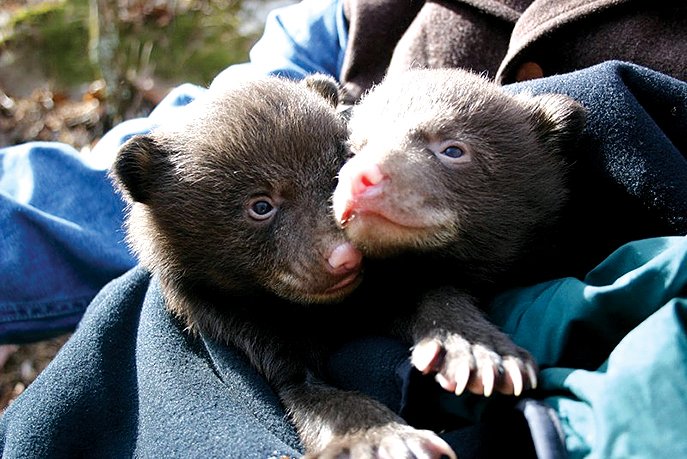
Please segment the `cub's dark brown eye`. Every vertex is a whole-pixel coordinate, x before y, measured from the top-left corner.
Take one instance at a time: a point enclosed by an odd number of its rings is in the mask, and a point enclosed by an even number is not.
[[[255,199],[251,201],[248,208],[248,212],[249,216],[255,220],[262,221],[266,220],[272,217],[276,211],[276,208],[272,200],[266,197],[261,197]]]

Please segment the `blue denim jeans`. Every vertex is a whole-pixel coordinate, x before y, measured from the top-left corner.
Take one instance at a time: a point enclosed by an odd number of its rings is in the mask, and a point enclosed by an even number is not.
[[[107,134],[91,152],[80,153],[68,145],[51,142],[33,142],[0,149],[0,270],[0,343],[33,341],[73,329],[89,303],[102,286],[134,266],[135,262],[124,241],[123,220],[125,204],[116,192],[107,176],[107,168],[118,148],[128,137],[148,130],[194,98],[201,88],[185,84],[174,90],[149,117],[125,122]]]

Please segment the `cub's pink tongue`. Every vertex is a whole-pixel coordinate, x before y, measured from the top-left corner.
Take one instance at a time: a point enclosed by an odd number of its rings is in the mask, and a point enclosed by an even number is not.
[[[351,207],[347,207],[341,214],[339,218],[338,219],[338,223],[344,228],[349,221],[351,217],[352,213]]]

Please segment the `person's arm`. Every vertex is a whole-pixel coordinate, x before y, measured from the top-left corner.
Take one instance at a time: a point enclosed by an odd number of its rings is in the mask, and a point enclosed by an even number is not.
[[[250,52],[250,63],[232,66],[217,76],[216,80],[225,78],[227,73],[235,75],[239,72],[248,72],[258,75],[273,74],[296,79],[312,73],[322,73],[338,78],[340,73],[347,40],[347,26],[343,11],[343,0],[305,0],[299,3],[276,9],[269,13],[263,35]]]
[[[259,69],[269,73],[292,77],[301,77],[310,73],[320,72],[338,78],[346,46],[347,28],[343,12],[343,0],[305,0],[300,3],[272,11],[268,16],[263,35],[250,52],[251,63]]]

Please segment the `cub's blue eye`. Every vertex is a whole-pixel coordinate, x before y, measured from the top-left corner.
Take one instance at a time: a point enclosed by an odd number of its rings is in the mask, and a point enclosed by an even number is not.
[[[258,221],[262,221],[270,219],[274,215],[276,211],[276,207],[272,200],[266,197],[260,197],[255,199],[250,202],[247,208],[248,214],[251,218]]]
[[[449,146],[442,151],[441,154],[450,158],[459,158],[465,154],[464,150],[462,148],[455,146]]]
[[[263,216],[269,213],[273,208],[273,207],[269,202],[265,201],[257,201],[252,205],[252,209],[255,214],[262,216]]]

